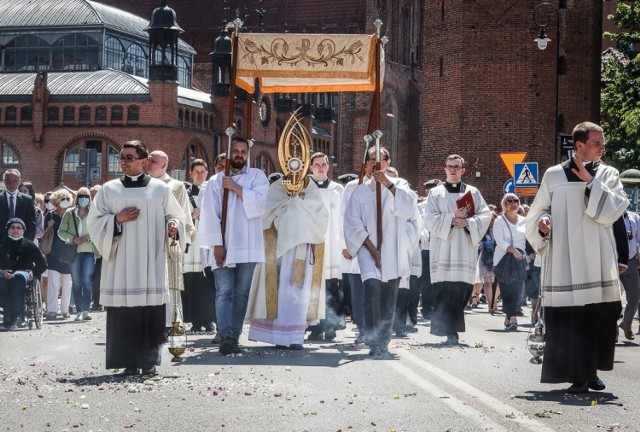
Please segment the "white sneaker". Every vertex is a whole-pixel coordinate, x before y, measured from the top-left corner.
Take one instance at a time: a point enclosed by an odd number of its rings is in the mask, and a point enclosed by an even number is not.
[[[82,313],[78,313],[74,321],[82,321]]]
[[[85,320],[92,320],[91,316],[90,316],[88,311],[86,311],[82,313],[82,319]]]

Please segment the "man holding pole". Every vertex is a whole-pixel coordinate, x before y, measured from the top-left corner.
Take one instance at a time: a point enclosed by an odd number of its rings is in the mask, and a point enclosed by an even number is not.
[[[373,180],[359,185],[353,193],[347,205],[344,218],[344,235],[349,256],[357,255],[364,287],[364,326],[366,341],[370,348],[369,354],[373,356],[388,355],[388,345],[390,338],[396,299],[400,278],[410,274],[409,251],[405,222],[416,212],[417,198],[404,179],[387,177],[384,172],[391,164],[388,151],[378,146],[371,148],[368,155],[368,163],[372,164],[380,160],[372,174]],[[380,204],[385,220],[381,220],[377,211],[376,184],[383,185]],[[382,236],[377,228],[380,223]]]
[[[241,137],[235,137],[231,141],[229,156],[226,162],[229,167],[228,173],[221,173],[210,180],[204,193],[200,215],[200,222],[196,242],[201,247],[213,250],[214,259],[212,265],[216,287],[216,314],[218,322],[218,331],[221,336],[219,351],[222,355],[241,352],[238,342],[246,311],[249,292],[256,263],[264,262],[265,258],[262,228],[262,216],[265,211],[266,197],[269,186],[268,180],[261,170],[247,167],[249,144],[247,140]],[[227,207],[223,205],[225,190],[228,195]],[[222,220],[227,221],[223,231]]]

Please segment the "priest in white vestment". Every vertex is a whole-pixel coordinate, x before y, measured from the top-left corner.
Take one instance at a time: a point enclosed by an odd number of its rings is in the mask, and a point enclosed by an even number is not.
[[[340,284],[342,277],[342,265],[343,259],[342,252],[345,247],[342,223],[343,218],[340,209],[341,195],[344,188],[341,184],[328,179],[329,159],[324,153],[319,152],[313,154],[310,159],[311,180],[315,182],[318,187],[321,196],[329,213],[328,225],[324,245],[324,272],[325,286],[326,316],[318,325],[312,326],[308,340],[317,340],[332,341],[336,335],[336,331],[340,326],[342,313],[340,309],[341,305],[342,291]]]
[[[541,383],[572,383],[567,392],[582,393],[592,390],[603,390],[605,385],[597,374],[597,370],[613,370],[617,320],[621,310],[619,270],[612,225],[626,210],[628,203],[617,170],[600,162],[606,144],[602,127],[586,121],[576,126],[573,132],[575,155],[572,159],[548,169],[544,176],[538,193],[527,216],[527,240],[542,258],[541,299],[544,308],[545,342]]]
[[[121,169],[125,176],[108,182],[98,191],[89,212],[87,223],[90,236],[103,257],[100,287],[101,291],[100,302],[106,307],[107,319],[106,369],[125,368],[124,374],[134,374],[141,370],[143,374],[156,374],[155,366],[160,364],[161,356],[160,350],[165,339],[165,305],[168,300],[167,252],[169,243],[178,239],[184,247],[184,233],[182,221],[185,215],[170,189],[165,183],[144,174],[143,169],[147,162],[148,150],[138,140],[124,143],[120,156]]]
[[[424,220],[430,236],[430,276],[434,291],[434,307],[431,318],[431,334],[447,337],[445,344],[456,345],[459,341],[458,332],[465,332],[464,309],[471,296],[474,284],[478,254],[478,244],[485,234],[492,218],[491,212],[478,189],[461,181],[462,176],[465,172],[464,159],[459,155],[454,154],[447,157],[445,164],[446,182],[430,190],[425,210]],[[470,216],[466,207],[458,208],[457,200],[467,193],[471,194],[475,213]]]
[[[323,263],[324,259],[323,244],[327,231],[329,214],[316,183],[306,178],[307,185],[303,188],[299,195],[289,196],[280,179],[270,186],[267,196],[267,208],[263,218],[266,248],[266,263],[256,267],[247,316],[251,321],[248,339],[297,350],[303,349],[305,330],[307,326],[317,324],[324,316]]]
[[[400,278],[410,275],[409,251],[410,247],[405,224],[415,213],[417,202],[416,194],[410,189],[407,181],[401,178],[389,178],[384,174],[390,163],[389,152],[381,147],[380,152],[380,171],[373,171],[372,180],[357,187],[350,198],[344,217],[344,235],[348,251],[351,256],[357,256],[364,288],[364,322],[366,343],[370,346],[370,355],[376,356],[387,355],[392,328],[396,300]],[[381,194],[382,220],[377,221],[376,183],[380,183],[382,187]],[[374,165],[376,160],[375,147],[368,152],[368,163]],[[377,224],[382,223],[382,239],[378,239]],[[377,249],[381,240],[380,250]]]
[[[260,169],[248,167],[249,143],[245,138],[236,137],[232,140],[230,152],[230,175],[218,174],[209,181],[203,197],[197,241],[198,245],[213,252],[213,260],[211,264],[216,284],[216,311],[220,340],[219,353],[225,355],[242,352],[238,342],[246,313],[249,293],[256,264],[264,262],[265,256],[261,222],[265,209],[267,192],[269,187],[267,177]],[[222,232],[221,222],[223,215],[224,190],[228,191],[228,201],[225,232]]]
[[[168,175],[166,171],[168,167],[168,157],[165,152],[157,150],[150,153],[147,165],[147,171],[150,176],[160,180],[167,184],[172,191],[177,201],[180,205],[185,215],[182,222],[184,223],[186,238],[184,240],[186,247],[178,247],[178,243],[174,242],[170,245],[167,256],[168,260],[169,284],[169,300],[167,304],[165,324],[167,328],[171,328],[173,321],[183,322],[183,314],[181,293],[184,289],[183,272],[182,267],[183,267],[185,248],[188,249],[195,237],[195,228],[192,218],[191,213],[193,209],[190,204],[185,185],[181,182]]]

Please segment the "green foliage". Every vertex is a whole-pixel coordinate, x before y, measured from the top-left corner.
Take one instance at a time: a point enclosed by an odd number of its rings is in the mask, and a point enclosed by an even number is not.
[[[640,57],[632,47],[640,42],[640,0],[630,0],[624,1],[618,0],[616,14],[608,17],[622,30],[618,33],[605,33],[605,37],[617,42],[618,46],[626,48],[618,52],[607,52],[603,58],[602,71],[603,87],[601,93],[602,124],[605,130],[608,143],[607,153],[612,157],[614,164],[622,171],[629,168],[637,168],[640,164]]]

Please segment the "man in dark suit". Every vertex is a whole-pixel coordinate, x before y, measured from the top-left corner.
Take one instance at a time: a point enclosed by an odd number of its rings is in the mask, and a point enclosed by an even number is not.
[[[32,241],[34,240],[36,231],[36,218],[34,205],[32,197],[19,192],[18,188],[21,182],[21,173],[16,169],[7,169],[3,175],[3,179],[6,189],[0,193],[0,226],[4,226],[9,219],[14,218],[19,218],[24,221],[26,228],[24,237]],[[8,235],[4,230],[0,234],[0,242]]]

